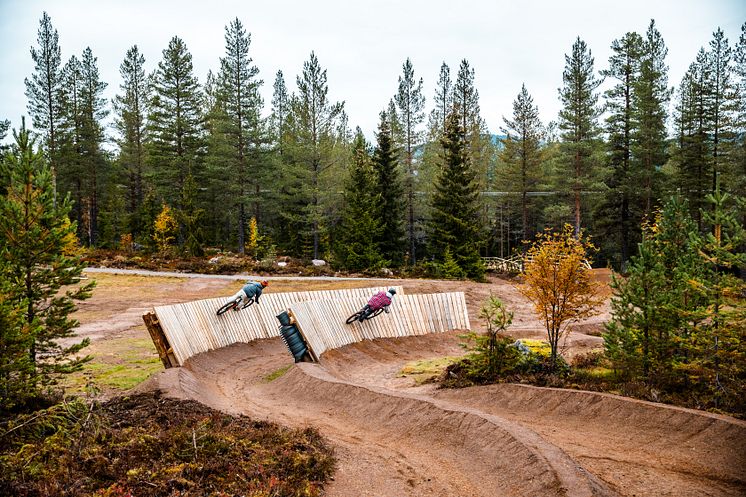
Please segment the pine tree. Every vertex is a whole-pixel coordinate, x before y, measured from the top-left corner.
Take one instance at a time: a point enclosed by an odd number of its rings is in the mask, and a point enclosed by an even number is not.
[[[404,220],[405,206],[403,202],[403,190],[400,170],[397,163],[397,153],[391,138],[389,115],[386,111],[380,113],[380,119],[376,137],[377,143],[373,154],[372,165],[374,172],[374,179],[373,190],[377,204],[375,212],[381,221],[381,233],[378,242],[382,257],[397,267],[404,262],[404,244],[405,234],[403,220]]]
[[[434,106],[429,116],[426,133],[426,138],[421,161],[422,166],[418,172],[419,189],[427,194],[432,194],[435,176],[440,168],[439,158],[444,153],[440,141],[445,125],[446,118],[452,106],[452,84],[449,67],[444,62],[441,66],[440,72],[433,99]]]
[[[249,194],[253,197],[254,217],[260,220],[259,204],[260,180],[264,174],[260,150],[262,145],[267,139],[262,128],[261,111],[263,104],[259,89],[263,82],[257,76],[259,71],[249,55],[249,50],[251,39],[238,18],[225,27],[226,56],[221,59],[221,68],[218,78],[220,88],[219,96],[226,101],[224,108],[227,119],[224,129],[231,147],[234,151],[230,166],[232,197],[237,204],[238,216],[238,251],[243,254],[246,240],[247,205]]]
[[[702,230],[701,212],[705,205],[705,196],[710,187],[711,158],[709,138],[711,123],[707,116],[708,102],[708,88],[711,84],[709,72],[707,68],[707,53],[701,48],[695,62],[691,64],[680,85],[678,103],[675,114],[676,141],[672,156],[676,168],[675,183],[687,199],[693,216],[697,222],[699,230]]]
[[[170,41],[168,46],[163,52],[163,58],[152,77],[151,97],[147,131],[152,137],[148,154],[149,163],[159,194],[170,204],[178,206],[179,196],[187,176],[191,173],[198,176],[201,157],[203,119],[201,109],[202,97],[198,81],[193,74],[192,57],[183,41],[175,36]]]
[[[421,131],[417,129],[424,119],[424,108],[425,98],[422,92],[422,78],[417,82],[410,59],[407,59],[403,65],[403,74],[399,78],[399,85],[395,100],[398,108],[403,137],[402,150],[404,156],[405,182],[407,205],[407,228],[409,251],[409,264],[416,264],[415,225],[415,174],[416,167],[414,157],[415,148],[419,146],[421,139]]]
[[[191,256],[196,257],[202,256],[204,252],[202,248],[203,238],[201,227],[201,221],[204,211],[196,205],[197,185],[193,177],[190,173],[186,178],[181,194],[180,204],[181,208],[176,212],[176,216],[180,225],[183,226],[184,236],[184,243],[183,247],[186,253]]]
[[[710,49],[707,55],[707,68],[710,78],[711,85],[707,87],[709,91],[709,109],[708,116],[711,122],[712,180],[712,193],[716,188],[716,183],[718,176],[721,172],[729,173],[731,169],[731,150],[734,139],[733,132],[734,113],[736,106],[735,94],[732,81],[732,70],[731,65],[732,51],[722,29],[718,28],[713,34],[713,39],[709,42]]]
[[[689,215],[686,201],[675,195],[666,204],[654,223],[645,227],[642,241],[638,246],[638,254],[631,257],[626,278],[613,280],[612,319],[607,325],[604,339],[607,355],[612,361],[616,369],[631,379],[639,377],[650,384],[664,387],[676,380],[674,372],[675,363],[679,360],[679,344],[687,339],[689,315],[699,303],[692,293],[690,280],[698,273],[696,225]]]
[[[57,184],[60,191],[71,192],[74,201],[72,209],[72,217],[77,223],[79,238],[84,240],[86,228],[84,221],[85,204],[84,200],[85,188],[85,176],[83,168],[83,152],[82,148],[83,134],[83,101],[84,85],[82,64],[77,57],[72,55],[61,71],[62,88],[59,96],[60,114],[60,119],[57,131],[58,152],[57,167]]]
[[[102,188],[102,179],[106,173],[107,161],[102,146],[105,139],[103,121],[109,113],[103,94],[107,84],[100,80],[96,57],[94,57],[90,48],[86,48],[83,53],[81,61],[82,88],[81,99],[81,138],[80,145],[82,170],[86,178],[84,199],[87,209],[88,226],[86,240],[88,245],[92,246],[97,243],[99,235],[99,205]]]
[[[147,143],[146,120],[150,90],[144,69],[145,59],[136,44],[127,51],[124,60],[120,66],[120,75],[122,79],[120,86],[121,93],[116,96],[114,102],[114,107],[116,114],[115,126],[119,134],[117,142],[119,146],[118,163],[127,176],[128,190],[126,209],[130,217],[129,224],[129,230],[135,237],[139,236],[142,229],[142,224],[140,220],[140,208],[144,198],[144,191],[143,180],[146,160],[145,151]]]
[[[312,52],[309,61],[304,63],[302,74],[297,77],[298,93],[292,101],[293,125],[292,133],[294,142],[291,161],[295,163],[295,167],[284,172],[287,176],[283,185],[286,204],[284,215],[290,222],[300,226],[301,236],[310,238],[310,254],[315,259],[319,258],[323,248],[322,243],[327,235],[327,227],[325,223],[325,207],[333,184],[338,183],[339,175],[333,160],[334,152],[336,122],[343,109],[343,103],[332,103],[327,99],[328,89],[326,70],[322,70],[316,55]],[[309,250],[302,248],[307,255]]]
[[[458,265],[469,278],[480,280],[483,276],[484,270],[479,254],[480,236],[480,227],[477,215],[479,190],[475,175],[469,160],[462,127],[462,119],[458,107],[454,107],[448,118],[442,142],[444,150],[443,167],[436,181],[436,190],[432,200],[432,217],[429,232],[430,251],[438,261],[442,261],[448,247]]]
[[[704,222],[712,229],[703,238],[698,250],[700,266],[704,269],[692,282],[707,302],[700,309],[699,319],[701,324],[695,332],[693,339],[689,344],[695,354],[699,355],[699,365],[703,377],[709,385],[716,407],[732,408],[743,403],[743,389],[746,384],[746,344],[743,339],[746,316],[744,293],[746,289],[744,281],[728,273],[731,268],[746,266],[746,255],[738,249],[746,242],[746,232],[734,213],[746,209],[746,199],[737,198],[733,207],[730,195],[721,192],[716,178],[715,191],[706,197],[712,208],[704,211]]]
[[[272,134],[275,143],[275,147],[278,155],[282,156],[287,132],[287,126],[290,110],[290,98],[288,94],[282,71],[278,70],[273,87],[274,88],[272,102],[272,113],[270,118]]]
[[[559,128],[561,132],[561,155],[568,173],[563,176],[571,179],[571,189],[574,199],[575,234],[580,234],[582,217],[581,212],[582,205],[581,194],[594,180],[598,167],[596,156],[599,132],[597,121],[600,111],[597,105],[598,97],[596,90],[601,82],[594,77],[594,61],[591,51],[583,40],[578,37],[572,47],[572,55],[565,55],[565,68],[563,74],[563,87],[558,90],[562,107],[559,114]]]
[[[11,283],[3,276],[0,280],[0,327],[3,331],[0,335],[0,416],[4,416],[13,409],[22,404],[35,393],[33,384],[34,368],[28,352],[33,342],[32,338],[38,331],[38,324],[31,326],[26,325],[23,318],[23,310],[19,307],[14,305],[11,299]],[[0,253],[0,275],[4,276],[8,271],[7,255]]]
[[[428,129],[428,141],[439,142],[441,136],[444,130],[447,116],[453,104],[452,83],[450,76],[450,68],[444,61],[441,66],[438,80],[434,97],[434,107],[429,116]]]
[[[666,126],[667,112],[671,91],[668,87],[668,68],[664,62],[668,50],[652,19],[642,44],[639,78],[633,83],[633,120],[635,127],[633,134],[632,153],[638,162],[636,183],[642,181],[643,218],[649,219],[653,213],[655,199],[659,198],[662,180],[660,170],[661,166],[666,162],[667,130]]]
[[[746,198],[746,21],[741,28],[741,33],[733,55],[735,81],[734,86],[737,98],[737,105],[735,115],[735,135],[734,146],[732,191],[740,197]],[[743,214],[742,223],[746,226],[746,213]]]
[[[337,257],[342,266],[353,271],[370,271],[381,267],[384,263],[378,244],[382,232],[381,221],[379,214],[379,194],[376,188],[376,180],[367,144],[360,128],[358,127],[352,147],[353,158],[344,192],[344,206],[340,231],[337,243]]]
[[[67,218],[70,208],[69,197],[55,200],[52,172],[42,153],[34,148],[35,144],[24,125],[15,136],[16,142],[11,153],[7,154],[1,166],[11,182],[6,195],[0,197],[0,253],[3,257],[1,280],[8,284],[4,290],[11,307],[11,325],[17,327],[7,333],[9,337],[17,336],[19,324],[29,334],[26,352],[31,365],[25,373],[29,375],[28,385],[32,391],[54,384],[60,375],[78,370],[88,358],[77,354],[89,343],[88,339],[69,346],[60,345],[61,340],[74,337],[74,328],[79,324],[70,315],[75,309],[75,302],[89,297],[94,284],[77,285],[84,266],[77,256],[67,255],[70,237],[74,238],[75,227]],[[19,310],[22,314],[19,323],[17,314]]]
[[[56,183],[58,144],[58,133],[61,111],[59,98],[61,87],[61,53],[58,33],[53,27],[49,15],[44,12],[39,24],[37,40],[38,48],[31,47],[31,55],[35,65],[34,73],[30,79],[25,78],[26,94],[28,101],[28,110],[31,117],[33,126],[43,135],[44,144],[54,180]]]
[[[231,167],[233,160],[234,152],[225,128],[228,121],[224,99],[220,98],[218,85],[215,77],[210,70],[207,77],[204,90],[205,96],[205,112],[206,148],[204,176],[209,179],[204,183],[205,188],[204,197],[207,205],[220,205],[222,209],[206,209],[204,214],[205,227],[209,227],[205,234],[210,245],[224,247],[237,245],[234,237],[238,230],[234,228],[237,218],[238,218],[235,203],[229,194],[231,188],[229,184],[232,180]]]
[[[529,208],[527,196],[528,192],[533,190],[539,180],[541,159],[542,124],[539,118],[538,107],[533,104],[533,99],[528,93],[524,84],[513,105],[513,113],[512,120],[503,117],[505,126],[501,131],[507,136],[503,141],[503,148],[500,155],[506,168],[501,175],[508,191],[515,191],[521,194],[522,232],[522,240],[529,240],[532,236],[533,229],[529,227]]]
[[[609,59],[609,69],[602,71],[603,75],[615,81],[614,86],[605,92],[607,110],[609,114],[606,120],[607,126],[609,164],[611,168],[611,177],[608,184],[609,189],[600,209],[606,214],[606,222],[603,226],[603,235],[607,240],[613,239],[618,243],[622,267],[626,264],[632,248],[640,236],[636,228],[641,224],[642,215],[636,193],[639,188],[639,180],[632,153],[633,149],[633,137],[636,131],[634,119],[634,89],[638,82],[643,41],[639,34],[630,32],[620,39],[612,41],[612,54]]]

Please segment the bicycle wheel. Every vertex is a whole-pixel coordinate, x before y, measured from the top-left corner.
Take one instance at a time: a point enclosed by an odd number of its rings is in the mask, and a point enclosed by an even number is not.
[[[370,319],[376,316],[377,316],[383,312],[384,312],[384,310],[383,308],[379,308],[370,315],[367,319]]]
[[[242,306],[242,309],[244,309],[250,306],[254,303],[254,299],[253,298],[249,298],[246,303]]]
[[[359,311],[347,318],[346,323],[346,324],[350,324],[359,319],[362,314],[363,311]]]
[[[229,302],[225,304],[217,310],[217,315],[219,316],[223,314],[232,308],[236,306],[237,302],[235,300]]]

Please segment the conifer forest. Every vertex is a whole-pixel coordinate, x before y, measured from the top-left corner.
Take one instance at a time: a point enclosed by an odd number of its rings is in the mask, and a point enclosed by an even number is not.
[[[718,190],[729,195],[727,205],[743,222],[746,210],[737,211],[736,198],[746,196],[746,23],[738,40],[728,40],[717,26],[679,81],[669,81],[666,43],[653,19],[644,33],[628,32],[613,40],[609,60],[597,60],[581,36],[566,48],[558,115],[550,122],[540,121],[537,103],[525,86],[517,88],[512,110],[506,109],[500,129],[488,129],[480,113],[480,92],[475,83],[478,70],[465,57],[456,68],[443,63],[437,81],[422,81],[414,62],[402,54],[401,72],[380,112],[372,141],[350,122],[343,102],[331,101],[325,63],[312,50],[303,64],[266,75],[252,58],[251,33],[238,17],[225,25],[225,52],[215,54],[215,67],[207,75],[195,74],[189,47],[177,35],[170,39],[159,60],[146,60],[135,43],[122,58],[118,81],[102,81],[94,45],[77,54],[67,53],[52,20],[45,12],[39,20],[37,42],[30,50],[35,70],[25,79],[29,123],[1,121],[0,131],[9,144],[13,128],[30,127],[50,166],[58,198],[70,196],[70,220],[76,223],[78,241],[86,247],[119,248],[126,244],[147,252],[167,248],[184,256],[200,256],[207,246],[259,258],[268,252],[303,259],[325,259],[340,269],[368,272],[384,268],[422,268],[425,273],[451,266],[456,275],[480,278],[480,257],[519,255],[546,228],[560,229],[566,224],[589,235],[597,247],[593,266],[624,270],[663,203],[678,193],[701,234],[707,232],[707,196]],[[266,103],[258,90],[272,83],[272,100]],[[110,84],[118,87],[114,100],[104,99],[103,92]],[[174,231],[163,240],[162,229]]]

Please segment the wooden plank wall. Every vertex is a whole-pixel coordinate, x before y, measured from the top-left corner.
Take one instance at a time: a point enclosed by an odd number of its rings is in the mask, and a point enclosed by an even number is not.
[[[228,300],[226,297],[155,307],[154,311],[176,359],[181,366],[188,358],[200,353],[230,345],[239,342],[247,343],[253,340],[279,336],[279,322],[276,317],[280,312],[288,309],[295,303],[311,300],[342,300],[353,303],[357,309],[361,308],[374,293],[386,290],[391,287],[367,288],[281,293],[264,293],[260,298],[260,302],[238,312],[229,311],[221,316],[216,316],[216,310]],[[393,286],[397,291],[397,297],[403,293],[401,286]]]
[[[395,297],[389,314],[383,313],[372,319],[361,322],[355,322],[350,325],[345,324],[346,318],[360,309],[359,300],[352,299],[320,300],[297,302],[289,307],[315,357],[320,357],[325,351],[337,348],[367,339],[420,335],[460,329],[471,329],[463,291],[451,293],[403,295]]]

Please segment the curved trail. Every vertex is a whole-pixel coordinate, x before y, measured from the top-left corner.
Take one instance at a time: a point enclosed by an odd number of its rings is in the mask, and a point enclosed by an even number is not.
[[[274,420],[292,426],[315,426],[335,445],[339,462],[334,481],[326,488],[329,496],[514,496],[712,495],[745,495],[746,483],[741,469],[745,466],[746,424],[723,417],[598,394],[508,385],[499,385],[461,390],[434,390],[431,386],[415,387],[395,374],[408,360],[456,353],[458,349],[456,333],[359,343],[324,355],[322,365],[301,364],[291,368],[283,377],[267,383],[263,377],[293,362],[279,339],[232,346],[191,358],[183,368],[168,370],[148,383],[173,396],[192,398],[226,411]]]

